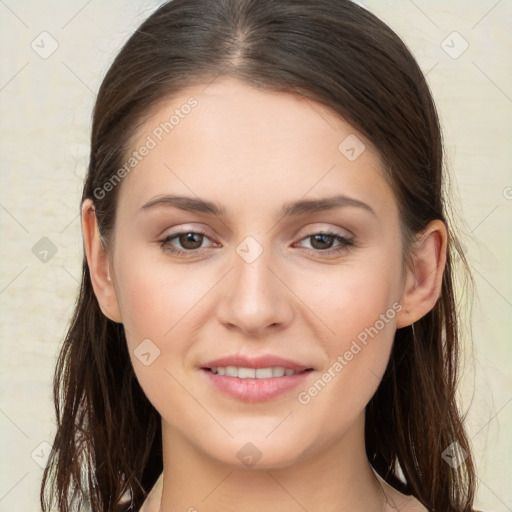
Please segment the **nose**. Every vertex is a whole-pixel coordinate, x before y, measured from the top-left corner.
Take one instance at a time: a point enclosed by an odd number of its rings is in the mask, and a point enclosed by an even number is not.
[[[291,323],[294,314],[293,301],[293,294],[287,286],[285,276],[279,270],[279,266],[269,250],[265,249],[255,260],[244,259],[243,253],[235,253],[233,259],[233,268],[226,277],[222,286],[219,291],[220,299],[217,309],[217,315],[220,322],[228,329],[238,331],[249,337],[262,338],[269,333],[284,328]]]

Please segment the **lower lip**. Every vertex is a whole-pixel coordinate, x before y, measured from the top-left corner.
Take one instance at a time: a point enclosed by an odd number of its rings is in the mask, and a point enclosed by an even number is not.
[[[200,369],[207,377],[212,385],[222,392],[234,398],[248,402],[261,402],[271,400],[301,385],[308,378],[312,371],[305,371],[294,375],[262,379],[252,378],[241,378],[215,374],[210,371],[205,369]]]

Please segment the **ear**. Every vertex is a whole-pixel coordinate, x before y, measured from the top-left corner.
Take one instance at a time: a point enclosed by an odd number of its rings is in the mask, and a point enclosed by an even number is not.
[[[95,294],[102,312],[106,317],[115,322],[122,323],[117,297],[112,278],[112,271],[108,255],[102,244],[97,224],[95,209],[91,199],[84,199],[82,206],[82,226],[85,251],[93,288]]]
[[[448,237],[446,225],[442,221],[437,219],[430,222],[414,243],[411,256],[412,265],[407,267],[404,288],[400,302],[402,308],[397,317],[397,328],[405,327],[412,324],[433,309],[440,295],[444,270],[446,263],[447,241]]]

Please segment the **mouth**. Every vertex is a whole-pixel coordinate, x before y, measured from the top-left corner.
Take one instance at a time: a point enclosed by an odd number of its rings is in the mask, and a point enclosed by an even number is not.
[[[215,390],[232,399],[248,402],[260,402],[269,401],[288,394],[291,399],[293,390],[304,383],[314,372],[314,368],[287,360],[271,356],[265,356],[253,360],[243,357],[231,357],[215,360],[199,368],[201,373],[206,377],[208,383]]]
[[[291,376],[314,370],[311,368],[301,369],[297,369],[282,367],[269,367],[255,368],[231,366],[220,366],[211,368],[205,367],[201,369],[211,372],[212,374],[230,377],[235,377],[241,379],[261,379],[280,378],[286,376]]]

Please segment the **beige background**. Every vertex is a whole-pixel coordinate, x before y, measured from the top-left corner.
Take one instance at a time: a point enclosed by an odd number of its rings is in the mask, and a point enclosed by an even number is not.
[[[38,496],[42,467],[55,431],[51,383],[57,353],[73,309],[81,266],[81,236],[78,212],[82,182],[87,163],[91,111],[98,86],[114,55],[138,24],[160,3],[155,1],[58,1],[0,0],[0,128],[1,132],[0,245],[1,382],[0,395],[0,512],[39,510]],[[444,130],[448,164],[452,173],[452,198],[476,282],[476,299],[470,317],[475,351],[466,350],[467,365],[461,399],[462,409],[469,409],[467,423],[480,473],[477,507],[487,511],[512,511],[512,334],[512,169],[512,84],[511,51],[512,1],[368,0],[359,2],[390,24],[412,50],[427,75],[438,106]],[[47,249],[46,262],[40,261],[41,251]],[[46,55],[57,44],[55,52]]]

